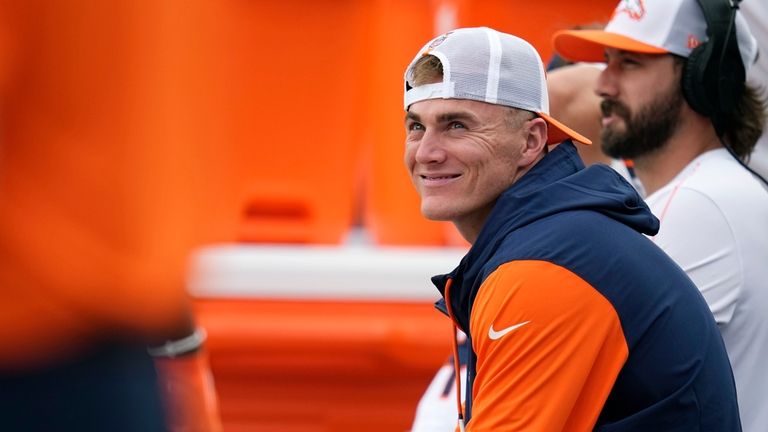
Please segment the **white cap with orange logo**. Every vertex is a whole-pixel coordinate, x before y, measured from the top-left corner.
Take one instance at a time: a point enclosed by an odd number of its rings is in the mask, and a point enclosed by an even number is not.
[[[604,48],[609,47],[634,52],[653,54],[664,54],[669,53],[687,58],[695,47],[707,40],[707,25],[703,12],[696,0],[621,0],[615,10],[612,17],[604,30],[566,30],[558,32],[554,35],[553,40],[556,51],[565,58],[576,61],[601,62],[604,58]],[[757,58],[757,44],[741,14],[737,12],[735,23],[739,49],[746,71]]]

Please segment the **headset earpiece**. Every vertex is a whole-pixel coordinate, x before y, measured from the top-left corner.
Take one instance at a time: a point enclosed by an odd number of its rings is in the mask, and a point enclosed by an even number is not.
[[[709,43],[709,41],[695,47],[684,64],[682,75],[682,90],[685,98],[689,105],[697,112],[705,116],[711,117],[717,111],[712,102],[717,100],[717,94],[713,94],[712,90],[717,90],[707,84],[705,77],[712,54],[714,44]]]
[[[707,41],[694,48],[684,66],[681,84],[684,96],[691,107],[701,114],[711,118],[719,134],[722,132],[722,120],[736,108],[744,88],[745,74],[737,39],[735,19],[739,1],[733,1],[733,6],[729,0],[698,0],[707,24]]]
[[[767,186],[768,181],[749,167],[740,157],[723,137],[728,119],[736,108],[745,89],[746,73],[738,44],[736,24],[736,14],[740,0],[698,0],[707,24],[707,41],[694,48],[685,63],[682,74],[681,85],[684,96],[690,106],[696,111],[710,118],[716,132],[724,147],[739,164]]]

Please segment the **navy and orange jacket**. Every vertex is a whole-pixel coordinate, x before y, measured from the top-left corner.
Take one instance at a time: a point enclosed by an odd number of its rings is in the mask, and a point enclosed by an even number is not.
[[[476,241],[455,271],[432,279],[444,296],[447,281],[451,281],[448,295],[456,324],[467,333],[470,346],[465,411],[467,430],[482,431],[694,431],[741,431],[731,368],[717,326],[699,291],[683,271],[643,234],[656,234],[659,224],[635,190],[608,166],[584,167],[570,141],[556,147],[499,198]],[[447,306],[441,299],[438,309]]]

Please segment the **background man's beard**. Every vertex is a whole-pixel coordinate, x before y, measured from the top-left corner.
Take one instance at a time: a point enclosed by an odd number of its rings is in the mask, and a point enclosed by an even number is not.
[[[613,158],[634,159],[651,153],[665,146],[679,124],[680,113],[683,102],[683,95],[676,87],[672,92],[659,99],[638,111],[636,115],[631,115],[627,107],[619,102],[612,100],[602,100],[601,109],[604,115],[615,114],[624,120],[626,130],[622,132],[606,127],[601,130],[601,144],[603,152]]]

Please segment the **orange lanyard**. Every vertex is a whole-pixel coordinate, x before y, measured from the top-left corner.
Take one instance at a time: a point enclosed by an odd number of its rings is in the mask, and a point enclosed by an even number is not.
[[[446,303],[446,309],[452,325],[452,337],[451,337],[453,356],[456,388],[456,397],[458,417],[458,424],[460,432],[464,432],[465,430],[463,407],[461,401],[461,373],[458,348],[457,333],[458,329],[453,315],[449,292],[453,280],[449,278],[446,283],[444,291],[444,295]]]

